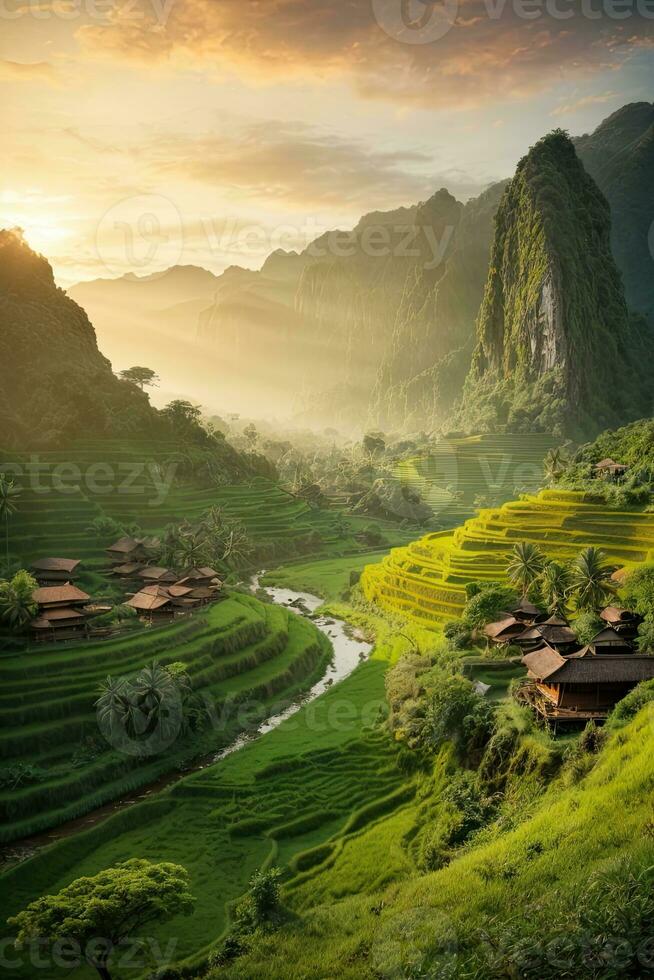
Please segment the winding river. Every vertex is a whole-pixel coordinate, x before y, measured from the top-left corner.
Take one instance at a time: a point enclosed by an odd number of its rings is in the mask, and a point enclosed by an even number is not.
[[[0,855],[10,863],[28,858],[38,848],[91,828],[117,812],[148,799],[192,773],[213,765],[276,728],[305,705],[348,676],[370,654],[373,644],[352,633],[345,622],[326,616],[314,616],[324,600],[314,595],[284,588],[260,586],[263,571],[252,577],[249,590],[268,601],[285,607],[295,614],[309,618],[317,628],[329,638],[333,649],[333,656],[322,678],[288,707],[266,719],[255,731],[240,736],[218,753],[198,760],[182,770],[169,773],[125,798],[107,803],[82,816],[63,823],[57,827],[11,843],[1,848]]]

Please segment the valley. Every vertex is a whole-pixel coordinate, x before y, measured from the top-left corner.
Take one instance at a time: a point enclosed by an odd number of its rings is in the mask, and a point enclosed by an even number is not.
[[[97,222],[97,262],[89,245],[66,252],[62,266],[95,275],[69,286],[20,226],[0,230],[0,895],[6,922],[0,964],[20,980],[220,980],[487,980],[652,977],[651,924],[654,919],[654,491],[652,203],[654,108],[648,101],[625,104],[603,120],[595,114],[611,94],[586,101],[590,132],[540,127],[530,146],[517,130],[513,155],[491,157],[509,178],[471,182],[446,165],[451,185],[474,188],[465,201],[438,183],[422,149],[365,151],[364,135],[332,145],[317,125],[246,122],[235,106],[218,141],[206,129],[188,157],[187,202],[202,188],[199,217],[161,224],[152,193],[133,228],[116,203]],[[241,198],[242,213],[234,222],[283,220],[293,168],[300,168],[304,217],[329,216],[329,229],[294,248],[273,250],[252,270],[202,250],[213,180],[224,179],[226,216]],[[205,111],[196,106],[167,140],[156,129],[143,190],[178,172],[176,147]],[[170,15],[186,39],[184,92],[202,73],[189,57],[197,14],[181,6]],[[180,73],[165,25],[158,25],[140,51]],[[100,271],[124,231],[129,261],[108,277]],[[179,261],[146,269],[135,256],[145,246]],[[248,135],[221,179],[215,177],[237,131]],[[221,71],[232,72],[227,29],[221,32]],[[333,96],[334,61],[326,59],[320,84]],[[74,43],[92,44],[97,25],[87,24]],[[363,66],[366,53],[353,40],[347,57]],[[263,82],[252,75],[248,113]],[[125,24],[118,10],[109,18],[119,38]],[[51,226],[53,244],[74,233]]]

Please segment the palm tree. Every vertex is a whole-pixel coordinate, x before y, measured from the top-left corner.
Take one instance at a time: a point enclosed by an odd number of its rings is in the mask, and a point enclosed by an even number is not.
[[[570,568],[552,560],[545,566],[540,577],[540,587],[543,600],[547,609],[551,614],[565,617],[567,611],[566,606],[572,582]]]
[[[17,499],[20,495],[20,489],[16,487],[12,479],[10,479],[4,474],[0,474],[0,520],[4,521],[5,527],[6,561],[9,565],[9,519],[17,510]]]
[[[128,686],[125,678],[108,676],[100,687],[100,696],[95,703],[98,721],[109,741],[113,744],[115,737],[123,734],[130,711],[130,700]]]
[[[606,563],[604,553],[596,547],[588,547],[579,554],[572,567],[571,584],[571,591],[574,596],[577,609],[597,612],[616,594],[616,587],[610,580],[615,568]]]
[[[560,448],[553,448],[548,451],[544,461],[544,468],[546,477],[549,483],[554,483],[558,480],[565,470],[568,461],[562,452]]]
[[[0,618],[8,624],[12,630],[19,631],[26,627],[36,614],[39,608],[33,596],[37,583],[26,570],[19,570],[11,580],[0,583]]]
[[[514,546],[507,568],[507,574],[512,584],[520,589],[521,595],[526,596],[529,590],[539,577],[545,565],[545,556],[538,546],[529,542],[520,542]]]

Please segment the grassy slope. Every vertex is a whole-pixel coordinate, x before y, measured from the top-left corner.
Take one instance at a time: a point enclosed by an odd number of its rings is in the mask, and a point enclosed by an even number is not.
[[[280,980],[289,976],[317,978],[336,976],[358,980],[380,976],[379,961],[390,938],[417,931],[417,938],[438,949],[438,933],[447,935],[451,971],[436,976],[470,976],[473,968],[482,970],[476,976],[491,976],[480,940],[480,931],[528,914],[548,937],[551,912],[575,908],[575,898],[594,872],[625,856],[645,867],[654,859],[651,804],[653,780],[654,720],[650,705],[627,728],[614,734],[593,771],[575,786],[553,785],[531,817],[509,832],[498,831],[486,844],[468,849],[443,870],[394,882],[374,895],[366,894],[344,898],[338,884],[351,876],[351,868],[375,846],[378,860],[393,839],[396,849],[404,827],[395,816],[382,821],[355,844],[331,871],[330,886],[314,891],[313,882],[293,896],[293,903],[303,909],[302,920],[259,944],[252,955],[238,961],[225,975]]]
[[[570,559],[585,545],[596,545],[603,549],[610,559],[623,566],[651,560],[654,551],[654,514],[635,509],[620,511],[590,501],[581,494],[570,491],[546,490],[537,495],[526,495],[524,499],[507,503],[500,508],[486,509],[454,531],[429,534],[405,548],[395,549],[380,564],[368,566],[361,578],[365,597],[391,611],[404,614],[425,625],[434,626],[460,615],[465,601],[465,583],[476,580],[501,580],[505,578],[506,555],[517,541],[536,542],[550,558]]]
[[[474,514],[478,508],[477,498],[485,498],[488,503],[498,504],[525,490],[536,490],[543,482],[543,458],[554,443],[550,435],[534,433],[527,435],[476,435],[463,438],[452,437],[441,440],[429,456],[409,459],[399,463],[395,473],[405,484],[419,492],[423,500],[433,508],[436,519],[443,527],[457,524]]]
[[[243,522],[256,548],[258,563],[276,562],[306,554],[334,556],[359,553],[362,547],[355,535],[373,522],[390,545],[406,542],[411,535],[398,530],[397,524],[348,515],[344,522],[337,510],[316,510],[261,476],[247,482],[217,486],[205,472],[195,476],[187,474],[188,460],[184,447],[178,444],[137,440],[116,442],[105,440],[77,443],[77,448],[62,452],[40,453],[36,456],[0,453],[0,470],[6,467],[22,489],[17,512],[10,521],[10,549],[13,557],[24,565],[37,558],[51,556],[82,559],[79,584],[91,594],[120,600],[124,593],[123,585],[105,574],[108,565],[105,551],[116,535],[99,536],[90,526],[94,518],[109,517],[126,526],[137,524],[146,534],[158,535],[171,523],[197,520],[212,506],[221,507],[228,516]],[[30,476],[29,465],[39,468]]]

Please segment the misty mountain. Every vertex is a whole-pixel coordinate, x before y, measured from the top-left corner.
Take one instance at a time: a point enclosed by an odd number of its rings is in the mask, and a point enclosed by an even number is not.
[[[654,104],[642,102],[625,106],[610,116],[591,134],[574,140],[577,152],[587,169],[609,201],[612,221],[611,240],[613,253],[623,278],[627,300],[631,308],[645,315],[654,328],[654,193]]]
[[[162,275],[96,281],[75,286],[69,293],[89,311],[103,347],[117,368],[143,362],[163,376],[162,394],[183,393],[215,409],[230,408],[251,413],[290,415],[309,425],[411,429],[443,425],[459,397],[475,344],[475,324],[484,293],[496,213],[505,185],[503,181],[463,205],[443,189],[418,205],[365,215],[351,231],[335,230],[319,237],[302,252],[273,252],[258,272],[232,266],[219,276],[193,266],[172,268]],[[649,246],[654,209],[650,188],[654,177],[653,105],[638,102],[614,113],[592,133],[574,140],[578,156],[609,201],[612,221],[611,244],[631,308],[654,318],[654,262]]]

